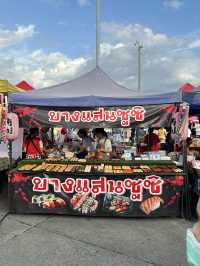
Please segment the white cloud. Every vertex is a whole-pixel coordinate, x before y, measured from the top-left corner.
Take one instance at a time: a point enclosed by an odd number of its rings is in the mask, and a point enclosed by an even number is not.
[[[79,6],[83,7],[88,6],[91,4],[90,0],[77,0],[79,5]]]
[[[194,41],[189,45],[189,48],[193,49],[194,48],[200,48],[200,39],[198,39]]]
[[[100,58],[101,67],[116,81],[134,90],[137,90],[137,50],[134,44],[137,39],[145,45],[142,51],[142,90],[148,93],[173,91],[178,89],[184,82],[189,82],[195,85],[200,85],[200,56],[197,54],[199,45],[199,36],[191,35],[185,36],[171,37],[163,33],[158,33],[147,27],[137,24],[124,25],[113,23],[104,23],[102,27],[101,60]],[[63,82],[74,78],[95,66],[95,61],[93,56],[71,58],[60,52],[55,52],[47,53],[42,49],[31,51],[27,51],[5,48],[2,52],[0,49],[0,68],[1,78],[9,79],[12,83],[16,83],[21,80],[24,79],[30,82],[37,88],[45,87]]]
[[[137,89],[137,50],[134,46],[135,41],[138,40],[144,44],[144,48],[142,51],[142,83],[143,91],[148,92],[160,92],[176,90],[185,82],[190,82],[197,85],[200,83],[200,78],[199,74],[200,70],[200,59],[192,48],[199,46],[199,41],[198,36],[193,35],[173,37],[168,36],[162,33],[156,33],[151,29],[138,24],[122,25],[114,23],[104,23],[102,28],[104,33],[103,36],[104,42],[102,45],[102,56],[101,60],[102,66],[114,79],[126,86],[133,89]]]
[[[25,39],[30,38],[36,33],[35,31],[35,27],[34,25],[22,26],[18,25],[16,29],[17,30],[8,30],[0,28],[0,48],[4,48],[9,46],[17,44],[24,41]]]
[[[177,10],[181,8],[183,4],[183,0],[165,0],[164,3],[164,5],[173,9]]]
[[[143,26],[139,24],[132,24],[126,25],[114,23],[103,23],[102,25],[102,29],[105,35],[105,39],[108,40],[112,39],[112,41],[117,41],[119,40],[125,43],[129,44],[133,44],[136,40],[140,40],[142,39],[145,43],[146,46],[149,46],[160,45],[167,42],[168,38],[165,34],[155,33],[149,28]]]
[[[28,81],[38,88],[49,86],[74,78],[77,74],[82,73],[85,67],[88,63],[88,59],[83,58],[85,57],[74,58],[76,59],[69,58],[63,54],[59,52],[51,53],[45,53],[42,49],[36,50],[31,53],[22,51],[18,51],[14,53],[9,50],[5,56],[5,53],[0,53],[0,70],[2,79],[8,79],[14,84],[24,79]]]

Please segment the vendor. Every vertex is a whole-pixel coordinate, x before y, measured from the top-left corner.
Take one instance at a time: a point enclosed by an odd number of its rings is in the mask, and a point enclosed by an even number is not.
[[[148,151],[155,152],[157,152],[159,149],[159,143],[160,141],[158,135],[154,133],[154,129],[153,128],[149,128],[149,131],[147,135],[145,136],[144,141],[147,145],[147,147]]]
[[[85,158],[87,156],[88,152],[93,152],[94,150],[94,141],[89,135],[88,137],[88,133],[87,129],[80,129],[77,134],[78,136],[81,140],[80,151],[77,155],[78,158]]]
[[[167,154],[173,152],[174,150],[174,138],[173,140],[171,131],[169,131],[166,137],[165,149],[167,153]]]
[[[105,157],[110,157],[110,153],[112,152],[112,145],[111,141],[108,137],[107,133],[106,132],[103,128],[96,128],[94,132],[94,134],[96,138],[96,143],[97,151],[100,152],[105,153]]]
[[[42,157],[43,153],[43,145],[41,140],[39,136],[39,130],[36,128],[31,128],[29,131],[29,133],[25,139],[24,144],[24,151],[27,159],[36,159],[36,158],[40,159]]]
[[[165,143],[166,141],[167,134],[167,130],[165,128],[161,127],[158,131],[158,135],[160,142],[161,143]]]
[[[48,127],[43,127],[41,130],[40,135],[43,145],[45,149],[48,149],[53,147],[53,134],[50,133],[52,133],[50,128]]]
[[[87,152],[94,151],[94,141],[89,135],[88,137],[88,133],[87,129],[80,129],[77,134],[82,141],[82,146]]]
[[[53,131],[54,141],[57,146],[61,147],[68,142],[68,130],[65,128],[54,128]]]

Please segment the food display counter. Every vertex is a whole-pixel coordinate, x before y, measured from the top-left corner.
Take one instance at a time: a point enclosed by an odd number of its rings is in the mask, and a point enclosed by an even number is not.
[[[52,160],[25,160],[20,162],[17,168],[10,172],[9,179],[9,188],[10,210],[14,213],[35,213],[80,215],[93,216],[147,217],[176,216],[180,216],[180,200],[184,182],[184,173],[170,161],[88,161],[79,159],[74,161],[60,160],[56,161]]]

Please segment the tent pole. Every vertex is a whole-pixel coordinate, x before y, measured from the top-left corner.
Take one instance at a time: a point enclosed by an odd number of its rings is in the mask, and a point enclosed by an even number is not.
[[[100,51],[100,0],[96,0],[96,67],[100,66],[99,65]]]

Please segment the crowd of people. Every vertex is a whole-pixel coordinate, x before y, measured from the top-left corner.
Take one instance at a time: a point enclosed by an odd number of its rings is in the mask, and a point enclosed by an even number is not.
[[[24,138],[23,150],[24,152],[24,157],[28,159],[32,158],[41,158],[47,156],[48,151],[55,147],[57,148],[65,146],[71,147],[71,136],[67,133],[69,133],[67,129],[63,128],[54,130],[50,128],[43,128],[40,130],[36,128],[31,128],[27,133]],[[89,152],[97,151],[103,153],[104,153],[105,157],[109,157],[112,150],[112,144],[106,132],[103,128],[97,128],[92,131],[87,129],[79,129],[76,133],[76,139],[78,142],[78,148],[76,145],[76,153],[78,158],[85,158]]]

